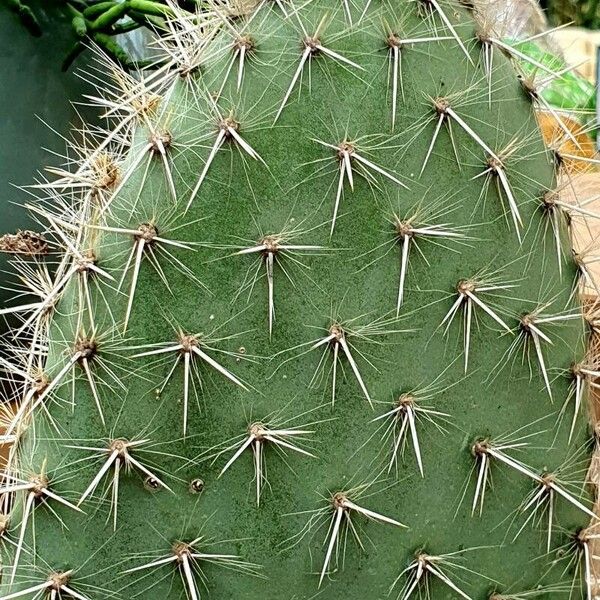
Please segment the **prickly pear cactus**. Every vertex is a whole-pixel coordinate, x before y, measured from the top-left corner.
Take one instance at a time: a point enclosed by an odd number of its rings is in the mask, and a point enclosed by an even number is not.
[[[537,129],[535,108],[544,109],[534,81],[517,78],[502,39],[459,4],[440,0],[312,0],[299,4],[264,1],[211,5],[192,19],[174,11],[158,68],[132,76],[102,61],[114,78],[96,98],[111,126],[70,149],[68,163],[37,186],[38,199],[30,205],[50,246],[49,262],[24,257],[16,262],[23,294],[36,295],[3,309],[21,319],[7,338],[2,363],[14,408],[5,414],[9,457],[2,484],[4,561],[1,598],[186,598],[259,599],[455,598],[591,596],[593,516],[586,475],[590,451],[585,393],[597,371],[585,358],[584,322],[577,301],[578,276],[590,276],[580,256],[572,260],[565,228],[573,211],[554,191],[561,157],[546,151]]]

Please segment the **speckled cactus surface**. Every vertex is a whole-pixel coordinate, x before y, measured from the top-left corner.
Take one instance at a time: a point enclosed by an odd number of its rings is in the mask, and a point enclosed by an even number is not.
[[[311,0],[301,3],[266,1],[210,4],[192,18],[173,7],[168,34],[160,40],[163,57],[155,69],[129,75],[103,57],[90,76],[101,88],[92,100],[106,110],[107,130],[91,130],[69,149],[69,160],[36,185],[29,207],[42,225],[48,256],[16,259],[18,298],[1,312],[17,317],[1,358],[11,402],[5,409],[7,462],[2,481],[3,533],[2,599],[205,598],[247,600],[462,598],[590,597],[594,515],[586,475],[592,449],[585,396],[596,371],[586,358],[586,332],[577,295],[578,278],[590,275],[569,249],[567,208],[555,192],[562,158],[546,149],[537,130],[536,109],[544,110],[535,80],[517,76],[501,38],[460,3],[438,0]]]

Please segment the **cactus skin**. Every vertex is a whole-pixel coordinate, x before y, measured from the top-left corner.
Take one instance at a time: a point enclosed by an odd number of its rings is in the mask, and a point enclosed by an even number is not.
[[[215,599],[307,599],[317,596],[332,511],[297,545],[290,541],[308,523],[310,511],[327,506],[330,494],[370,483],[356,503],[407,525],[405,529],[352,514],[365,551],[349,536],[344,560],[334,557],[320,590],[325,599],[382,598],[419,552],[454,555],[469,572],[441,565],[448,577],[472,599],[562,585],[567,589],[575,576],[574,598],[587,594],[581,576],[555,560],[589,522],[588,514],[558,497],[550,553],[546,552],[546,519],[512,539],[527,516],[516,512],[536,485],[530,478],[492,459],[493,487],[487,490],[482,516],[470,514],[476,478],[471,448],[477,439],[533,435],[523,449],[505,451],[538,473],[552,472],[565,464],[570,493],[590,506],[584,487],[589,450],[587,417],[582,406],[569,444],[573,401],[559,420],[559,412],[569,393],[571,364],[585,354],[582,320],[568,320],[551,330],[554,346],[544,345],[554,402],[549,400],[534,353],[531,371],[519,358],[499,369],[514,338],[477,307],[480,326],[472,329],[470,366],[465,376],[458,317],[445,337],[440,325],[456,297],[456,283],[489,268],[514,285],[493,303],[495,312],[518,334],[519,316],[552,299],[548,314],[571,307],[576,266],[565,258],[561,279],[540,204],[541,194],[555,186],[554,166],[538,134],[534,111],[506,58],[495,52],[491,104],[482,68],[471,65],[453,38],[402,49],[404,94],[392,133],[388,75],[389,55],[382,20],[394,25],[402,14],[412,37],[430,33],[414,2],[373,3],[359,21],[363,6],[352,7],[352,27],[338,0],[316,0],[296,9],[310,36],[323,15],[330,14],[321,43],[364,68],[342,65],[322,52],[311,60],[311,89],[307,88],[308,65],[276,124],[274,118],[301,58],[303,35],[294,18],[285,19],[276,3],[262,5],[246,29],[255,41],[239,93],[234,66],[217,101],[221,114],[239,120],[239,133],[266,162],[255,161],[231,139],[219,150],[188,211],[184,211],[218,133],[209,95],[221,87],[231,58],[230,33],[223,27],[206,49],[201,70],[165,80],[154,108],[125,130],[131,143],[119,168],[121,181],[154,132],[163,134],[177,189],[174,200],[159,155],[140,162],[105,210],[81,198],[74,213],[61,212],[57,203],[43,206],[81,251],[92,250],[98,263],[115,281],[94,275],[92,315],[78,292],[78,274],[65,285],[48,326],[44,371],[54,378],[67,365],[80,333],[94,323],[100,343],[90,365],[105,383],[99,387],[105,427],[80,364],[74,364],[75,393],[69,373],[45,403],[56,427],[39,408],[17,428],[19,436],[7,472],[25,479],[45,466],[52,490],[75,505],[103,464],[104,458],[80,447],[106,447],[111,439],[148,439],[151,453],[131,453],[172,489],[152,489],[136,469],[120,475],[117,526],[114,532],[106,477],[81,506],[85,515],[50,499],[46,507],[35,500],[35,532],[30,520],[13,584],[14,544],[6,543],[2,598],[44,582],[52,572],[74,571],[68,585],[86,598],[182,598],[188,592],[182,562],[127,574],[127,570],[169,555],[173,544],[204,536],[218,542],[199,551],[230,554],[261,566],[260,577],[228,571],[211,562],[201,564],[208,590]],[[445,124],[422,176],[418,176],[433,134],[435,115],[427,98],[459,93],[467,100],[455,110],[497,152],[517,135],[524,141],[506,167],[525,226],[521,245],[492,182],[484,205],[479,201],[486,154],[456,122],[451,125],[462,167],[458,168]],[[430,244],[422,246],[429,265],[412,248],[404,300],[396,320],[400,245],[368,267],[372,250],[395,238],[390,216],[443,199],[457,208],[435,221],[467,228],[468,244],[447,244],[458,253]],[[440,391],[424,403],[449,416],[442,432],[425,419],[417,425],[425,477],[420,477],[411,442],[388,476],[389,447],[372,435],[399,394],[433,385]],[[238,446],[214,458],[253,423],[273,414],[312,431],[306,447],[316,458],[264,448],[269,482],[256,506],[252,452],[248,449],[221,477],[217,476]],[[251,291],[238,294],[247,271],[257,266],[257,255],[234,255],[235,251],[287,226],[306,229],[293,243],[326,247],[300,258],[311,270],[285,261],[293,286],[276,261],[274,276],[276,317],[271,338],[267,326],[267,278],[262,276]],[[178,330],[223,338],[206,351],[249,389],[245,391],[196,357],[203,387],[190,395],[187,434],[183,436],[184,365],[180,363],[160,395],[154,393],[175,362],[176,354],[134,358],[144,344],[176,344]],[[123,333],[132,267],[117,290],[135,238],[95,227],[136,228],[153,222],[160,237],[198,245],[192,249],[168,247],[189,273],[158,254],[170,293],[144,253],[127,330]],[[376,187],[355,173],[354,192],[346,183],[333,236],[329,234],[339,170],[336,152],[313,142],[313,137],[335,145],[364,136],[375,148],[367,157],[410,187],[409,191],[375,173]],[[297,347],[326,336],[333,318],[356,326],[382,320],[371,341],[352,337],[353,354],[374,405],[370,407],[343,352],[339,356],[335,404],[331,406],[332,349],[327,348],[325,377],[312,381],[324,348]],[[478,63],[473,24],[466,8],[442,4]],[[16,492],[7,538],[17,542],[27,493]],[[432,598],[459,597],[442,580],[428,576]],[[98,364],[103,352],[122,388]],[[198,478],[205,484],[200,494],[189,487]],[[435,16],[439,36],[450,37]],[[404,575],[391,593],[401,595]],[[421,133],[416,124],[433,117]]]

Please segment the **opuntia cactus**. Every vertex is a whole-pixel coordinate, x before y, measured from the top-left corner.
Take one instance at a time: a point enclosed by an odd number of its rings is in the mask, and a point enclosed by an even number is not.
[[[558,157],[545,149],[536,125],[537,82],[518,78],[510,62],[510,49],[464,6],[444,0],[310,0],[305,3],[249,1],[209,5],[191,19],[173,7],[170,35],[160,39],[167,65],[132,76],[103,61],[114,78],[94,100],[105,109],[111,128],[91,133],[67,165],[37,187],[41,197],[28,205],[40,221],[56,269],[41,263],[42,257],[15,259],[25,292],[39,296],[4,309],[22,319],[11,333],[2,362],[14,389],[4,440],[11,447],[2,485],[4,550],[2,598],[169,598],[268,599],[457,598],[591,597],[594,513],[585,475],[591,450],[585,397],[597,369],[586,357],[584,324],[577,298],[578,277],[587,273],[584,262],[570,255],[566,226],[579,207],[564,204],[556,193]]]

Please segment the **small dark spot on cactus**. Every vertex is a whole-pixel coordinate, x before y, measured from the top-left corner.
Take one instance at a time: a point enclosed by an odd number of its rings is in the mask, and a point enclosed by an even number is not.
[[[144,488],[150,491],[153,492],[160,490],[162,486],[161,485],[159,481],[155,478],[150,476],[147,476],[144,481]]]
[[[200,478],[195,478],[190,482],[189,487],[189,492],[193,494],[198,494],[202,493],[205,487],[205,482]]]

